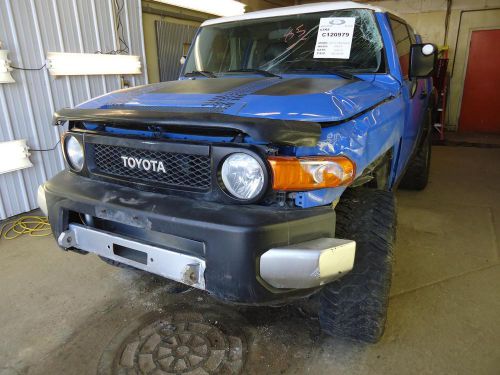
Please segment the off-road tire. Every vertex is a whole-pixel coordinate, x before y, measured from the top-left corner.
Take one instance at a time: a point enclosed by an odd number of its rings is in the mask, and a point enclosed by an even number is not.
[[[420,145],[413,158],[409,163],[408,167],[399,185],[399,188],[407,190],[423,190],[427,186],[429,177],[431,157],[431,142],[430,131],[425,134],[425,138]]]
[[[319,317],[322,330],[329,335],[349,338],[354,340],[373,343],[378,341],[384,332],[392,274],[393,246],[395,240],[396,214],[395,198],[392,192],[365,188],[348,189],[343,195],[336,209],[337,218],[336,237],[356,240],[356,252],[353,270],[343,277],[325,286],[320,293],[320,306]]]

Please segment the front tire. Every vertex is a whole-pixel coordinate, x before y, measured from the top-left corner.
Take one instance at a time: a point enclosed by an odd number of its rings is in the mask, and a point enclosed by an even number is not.
[[[356,254],[353,270],[344,277],[325,286],[320,293],[320,310],[319,317],[322,330],[329,335],[345,337],[360,341],[375,343],[380,339],[384,331],[392,276],[393,246],[395,240],[396,214],[395,198],[392,192],[363,188],[349,189],[344,193],[336,209],[337,215],[337,222],[336,237],[356,240]]]

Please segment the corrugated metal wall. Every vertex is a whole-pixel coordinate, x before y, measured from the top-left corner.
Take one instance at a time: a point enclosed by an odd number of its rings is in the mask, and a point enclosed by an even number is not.
[[[155,21],[158,52],[158,61],[161,81],[166,81],[178,79],[181,66],[180,62],[180,58],[187,52],[186,49],[191,43],[195,35],[198,28],[193,26],[161,21]]]
[[[2,48],[10,51],[11,66],[37,68],[45,64],[46,52],[87,52],[118,50],[113,3],[114,0],[0,0],[0,41],[4,42]],[[53,78],[45,68],[37,71],[15,70],[12,74],[17,83],[12,84],[0,84],[0,141],[27,139],[30,147],[34,149],[52,148],[58,141],[60,130],[50,125],[53,112],[59,108],[70,107],[94,97],[121,88],[120,76],[80,76]],[[36,191],[38,186],[63,168],[63,162],[59,146],[52,152],[32,152],[31,160],[35,167],[0,175],[0,220],[36,208]],[[121,16],[125,39],[130,49],[130,54],[140,55],[145,73],[145,59],[140,0],[119,0],[123,5]],[[125,76],[131,85],[147,84],[147,76],[143,75]]]

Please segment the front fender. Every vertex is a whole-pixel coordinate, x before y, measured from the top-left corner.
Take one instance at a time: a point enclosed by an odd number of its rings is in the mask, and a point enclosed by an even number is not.
[[[342,124],[322,128],[320,140],[315,147],[301,147],[297,148],[296,156],[344,155],[356,163],[356,177],[361,176],[365,170],[371,163],[391,149],[397,150],[403,133],[405,104],[401,95],[383,103],[360,116]],[[340,187],[297,193],[296,204],[303,207],[310,207],[328,204],[338,199],[346,187]]]

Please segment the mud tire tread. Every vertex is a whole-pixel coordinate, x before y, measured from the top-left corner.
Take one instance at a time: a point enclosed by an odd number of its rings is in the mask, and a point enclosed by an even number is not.
[[[395,240],[396,218],[396,207],[394,193],[362,187],[348,190],[344,193],[336,209],[337,217],[337,237],[356,240],[356,256],[353,270],[344,277],[325,286],[320,293],[320,309],[319,316],[322,330],[329,335],[349,338],[354,340],[373,343],[378,341],[384,332],[392,275],[393,247]]]

